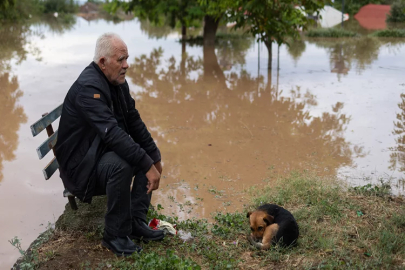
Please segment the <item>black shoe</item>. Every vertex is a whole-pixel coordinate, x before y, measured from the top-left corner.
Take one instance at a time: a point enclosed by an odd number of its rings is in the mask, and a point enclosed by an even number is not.
[[[110,250],[115,254],[118,256],[129,256],[133,253],[135,252],[139,252],[143,249],[132,242],[128,236],[123,237],[113,236],[105,232],[104,235],[102,242],[102,245]]]
[[[133,218],[132,223],[132,233],[129,237],[136,240],[141,240],[145,242],[162,240],[163,239],[165,235],[164,231],[160,230],[154,230],[149,227],[145,222],[140,219],[136,218]]]

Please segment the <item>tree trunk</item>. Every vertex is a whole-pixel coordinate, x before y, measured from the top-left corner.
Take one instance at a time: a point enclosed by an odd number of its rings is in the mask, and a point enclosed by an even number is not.
[[[186,31],[187,29],[185,25],[183,23],[182,26],[182,40],[186,40]]]
[[[268,69],[267,76],[268,74],[267,81],[266,91],[269,91],[269,93],[272,93],[273,90],[272,85],[272,69]],[[273,99],[273,95],[269,95],[272,97]]]
[[[214,46],[215,42],[215,38],[217,29],[219,24],[220,19],[217,19],[211,16],[207,15],[204,18],[204,24],[203,35],[204,45],[213,46]]]
[[[269,41],[267,40],[264,42],[267,48],[268,52],[268,69],[271,70],[272,68],[272,44],[271,40]]]

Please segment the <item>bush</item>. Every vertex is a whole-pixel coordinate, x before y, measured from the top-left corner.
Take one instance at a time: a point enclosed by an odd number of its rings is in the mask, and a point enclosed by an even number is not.
[[[401,38],[405,38],[405,29],[385,29],[387,30],[383,30],[377,31],[371,34],[372,36],[379,37],[388,37]]]
[[[318,37],[331,38],[350,37],[354,37],[358,35],[357,33],[339,28],[318,28],[314,29],[310,29],[304,34],[309,37]]]
[[[396,1],[396,2],[392,4],[391,8],[390,13],[387,17],[387,22],[405,22],[405,1]]]

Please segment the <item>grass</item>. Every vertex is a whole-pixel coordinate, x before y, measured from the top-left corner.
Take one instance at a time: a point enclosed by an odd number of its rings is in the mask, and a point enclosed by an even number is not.
[[[405,38],[405,29],[387,29],[385,30],[380,30],[372,33],[371,36],[380,37],[384,37],[401,38]]]
[[[354,37],[358,36],[358,34],[354,32],[347,30],[339,28],[314,28],[316,29],[311,29],[305,32],[306,37],[319,38],[335,38],[350,37]]]
[[[165,216],[159,213],[160,205],[150,211],[150,217],[156,217],[177,224],[177,229],[190,233],[193,238],[183,242],[181,237],[167,236],[162,242],[143,244],[143,252],[124,258],[118,258],[99,246],[101,237],[99,225],[83,226],[90,221],[73,222],[74,219],[85,219],[82,213],[71,217],[72,213],[67,210],[58,223],[53,237],[46,243],[41,246],[41,255],[32,268],[52,268],[61,265],[67,265],[71,268],[88,269],[226,269],[232,268],[247,269],[316,269],[320,268],[331,269],[401,269],[405,263],[405,203],[402,198],[390,196],[388,185],[383,183],[377,186],[369,185],[347,189],[333,180],[321,179],[314,176],[294,173],[287,178],[280,179],[263,187],[251,187],[252,204],[242,212],[228,213],[215,213],[213,224],[203,219],[192,219],[181,221],[176,217]],[[249,229],[246,212],[264,203],[276,203],[291,211],[294,215],[300,227],[300,237],[296,248],[287,249],[276,246],[267,251],[255,250],[246,239]],[[86,210],[93,220],[99,219],[102,211],[98,212],[97,208]],[[74,226],[74,232],[70,226]]]

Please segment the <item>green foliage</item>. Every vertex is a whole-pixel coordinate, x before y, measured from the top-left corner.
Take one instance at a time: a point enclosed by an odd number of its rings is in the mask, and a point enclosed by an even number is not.
[[[73,0],[44,0],[43,2],[42,0],[43,9],[44,13],[52,13],[56,12],[61,13],[72,13],[76,11],[77,10],[77,6],[75,4]]]
[[[246,214],[235,212],[237,213],[218,213],[214,218],[217,223],[212,226],[211,232],[215,235],[219,236],[225,239],[233,238],[237,233],[242,233],[246,231],[247,227],[247,221]]]
[[[401,38],[405,38],[405,29],[387,29],[383,30],[380,30],[375,32],[371,34],[371,36],[380,37],[388,37]]]
[[[357,186],[352,188],[353,191],[359,194],[365,195],[368,196],[376,196],[383,197],[389,195],[391,192],[391,186],[387,183],[381,182],[381,184],[379,185],[375,185],[369,184],[362,186]]]
[[[405,22],[405,1],[398,0],[392,4],[391,8],[390,13],[387,17],[387,22]]]
[[[403,237],[399,237],[397,236],[399,235],[388,228],[381,232],[378,244],[378,249],[387,254],[405,254],[405,238]]]
[[[350,37],[354,37],[358,35],[357,33],[340,28],[314,28],[316,29],[311,29],[304,33],[308,37],[313,37],[332,38]]]
[[[10,244],[17,248],[21,256],[16,263],[18,265],[17,269],[23,269],[21,270],[30,269],[34,269],[38,268],[38,267],[41,262],[39,255],[38,249],[42,244],[46,242],[53,236],[54,230],[49,222],[46,231],[39,235],[38,237],[30,246],[25,252],[21,246],[21,240],[16,235],[13,239],[9,240]],[[54,253],[51,251],[45,255],[45,260],[48,260],[54,257]]]
[[[176,255],[174,250],[168,249],[165,255],[163,255],[153,251],[146,253],[143,252],[139,253],[135,253],[130,256],[131,261],[125,260],[118,260],[111,264],[112,269],[155,269],[170,270],[174,269],[183,270],[189,269],[192,270],[201,268],[197,263],[192,260],[188,258],[180,257]]]
[[[0,21],[21,21],[35,16],[39,16],[45,13],[52,13],[57,12],[63,14],[73,13],[77,11],[77,6],[73,0],[0,0]]]
[[[233,12],[230,14],[232,19],[236,21],[236,27],[249,27],[248,30],[254,37],[258,35],[258,39],[264,42],[268,45],[275,42],[279,44],[287,43],[289,38],[296,39],[300,37],[299,35],[300,29],[304,29],[309,25],[310,21],[304,12],[304,9],[307,14],[316,14],[325,5],[324,1],[308,1],[286,0],[274,1],[268,0],[264,1],[260,0],[239,0],[237,1],[230,1],[235,3],[232,6]]]
[[[361,8],[362,7],[369,4],[379,4],[388,5],[392,4],[395,0],[344,0],[344,13],[348,13],[351,16],[355,15]],[[342,10],[342,0],[337,0],[333,2],[333,6],[340,11]]]
[[[186,27],[195,26],[201,20],[205,13],[201,9],[196,0],[150,0],[146,1],[138,0],[127,1],[117,0],[113,0],[112,2],[106,5],[107,10],[111,12],[115,12],[120,8],[127,12],[134,12],[135,16],[143,20],[147,20],[157,26],[161,26],[168,25],[173,28],[179,25]]]

